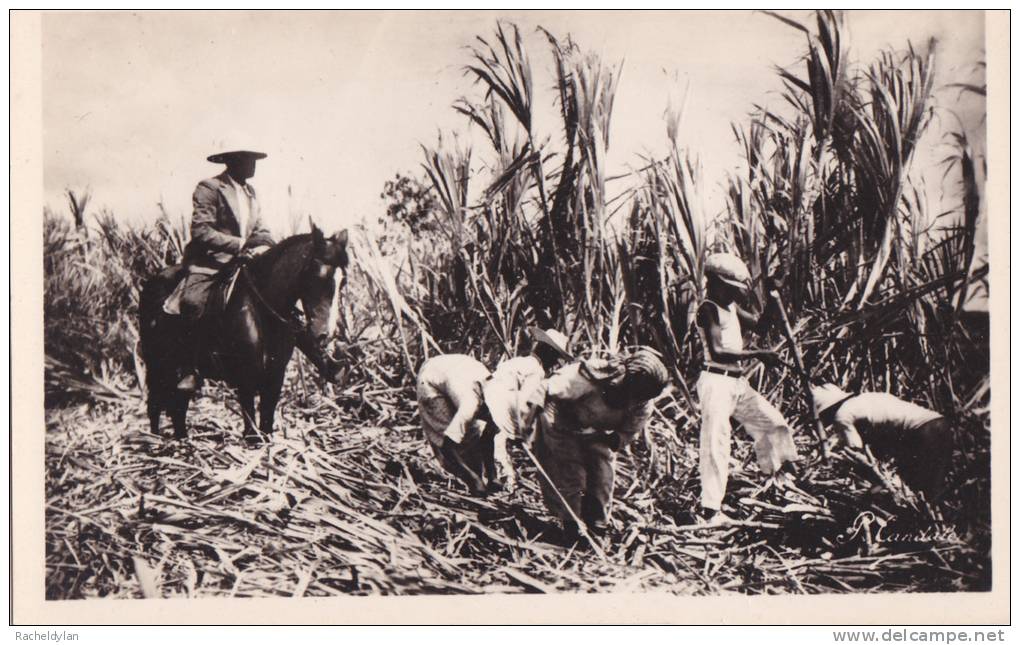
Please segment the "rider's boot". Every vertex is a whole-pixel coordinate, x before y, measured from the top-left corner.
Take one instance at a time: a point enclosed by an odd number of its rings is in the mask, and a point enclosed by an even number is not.
[[[183,393],[194,393],[199,388],[201,381],[198,372],[199,361],[205,346],[201,323],[197,321],[190,325],[190,337],[193,343],[191,350],[184,353],[186,362],[182,365],[181,378],[177,384],[176,389]]]

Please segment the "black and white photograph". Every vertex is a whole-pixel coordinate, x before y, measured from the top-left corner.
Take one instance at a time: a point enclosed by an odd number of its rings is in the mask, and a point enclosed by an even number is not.
[[[41,243],[40,421],[13,427],[39,443],[44,511],[36,544],[45,602],[111,600],[426,596],[665,594],[669,597],[858,596],[1001,592],[993,559],[992,452],[1008,457],[1009,418],[992,415],[992,363],[990,301],[1008,297],[1008,280],[990,280],[989,238],[1008,233],[1008,203],[993,214],[988,206],[989,68],[1002,65],[986,49],[986,23],[1010,17],[976,10],[478,11],[187,11],[43,11],[38,20],[42,202],[12,212],[12,220],[31,220]],[[289,623],[286,614],[248,618]]]

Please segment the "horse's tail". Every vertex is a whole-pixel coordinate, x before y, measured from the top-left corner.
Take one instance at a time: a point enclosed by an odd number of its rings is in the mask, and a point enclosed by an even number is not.
[[[144,328],[146,322],[152,320],[159,294],[160,286],[158,279],[158,274],[149,276],[142,281],[138,306],[139,321],[141,324],[140,329]]]
[[[139,310],[140,314],[154,313],[155,310],[161,309],[163,301],[177,286],[186,274],[185,266],[177,264],[163,269],[149,276],[142,281],[139,302]]]
[[[162,337],[166,333],[161,322],[167,317],[162,308],[165,301],[184,277],[186,272],[180,264],[166,268],[146,278],[142,282],[139,296],[138,317],[141,354],[147,365],[147,370],[151,373],[151,368],[167,339]]]

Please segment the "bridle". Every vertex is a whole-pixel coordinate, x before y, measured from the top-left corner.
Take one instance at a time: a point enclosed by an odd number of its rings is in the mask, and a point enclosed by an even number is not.
[[[311,339],[310,323],[305,315],[295,307],[286,315],[277,310],[263,295],[257,286],[247,266],[247,261],[238,258],[239,266],[238,270],[245,281],[249,290],[254,296],[259,305],[274,319],[290,331],[296,338],[298,346],[321,368],[326,365],[328,360],[332,360],[321,345]],[[314,256],[310,255],[305,258],[304,264],[299,272],[299,276],[304,276]],[[345,273],[341,286],[347,282]],[[317,356],[311,356],[313,351]]]

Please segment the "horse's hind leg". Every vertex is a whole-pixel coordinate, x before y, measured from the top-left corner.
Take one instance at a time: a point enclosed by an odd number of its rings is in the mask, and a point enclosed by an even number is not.
[[[147,410],[150,426],[150,430],[152,434],[159,435],[159,428],[163,406],[159,398],[154,392],[149,391],[147,401]]]
[[[162,413],[167,412],[173,419],[173,410],[175,403],[174,390],[172,389],[174,381],[173,373],[168,371],[166,356],[154,356],[151,350],[146,357],[148,373],[146,378],[147,396],[147,411],[151,433],[160,435],[160,425]]]
[[[184,394],[175,394],[169,411],[174,429],[174,438],[180,440],[187,439],[187,423],[186,425],[187,414],[191,399],[190,395]]]
[[[260,397],[259,405],[260,423],[259,428],[262,433],[267,436],[271,435],[274,430],[274,421],[276,408],[279,400],[279,392],[263,392]]]

